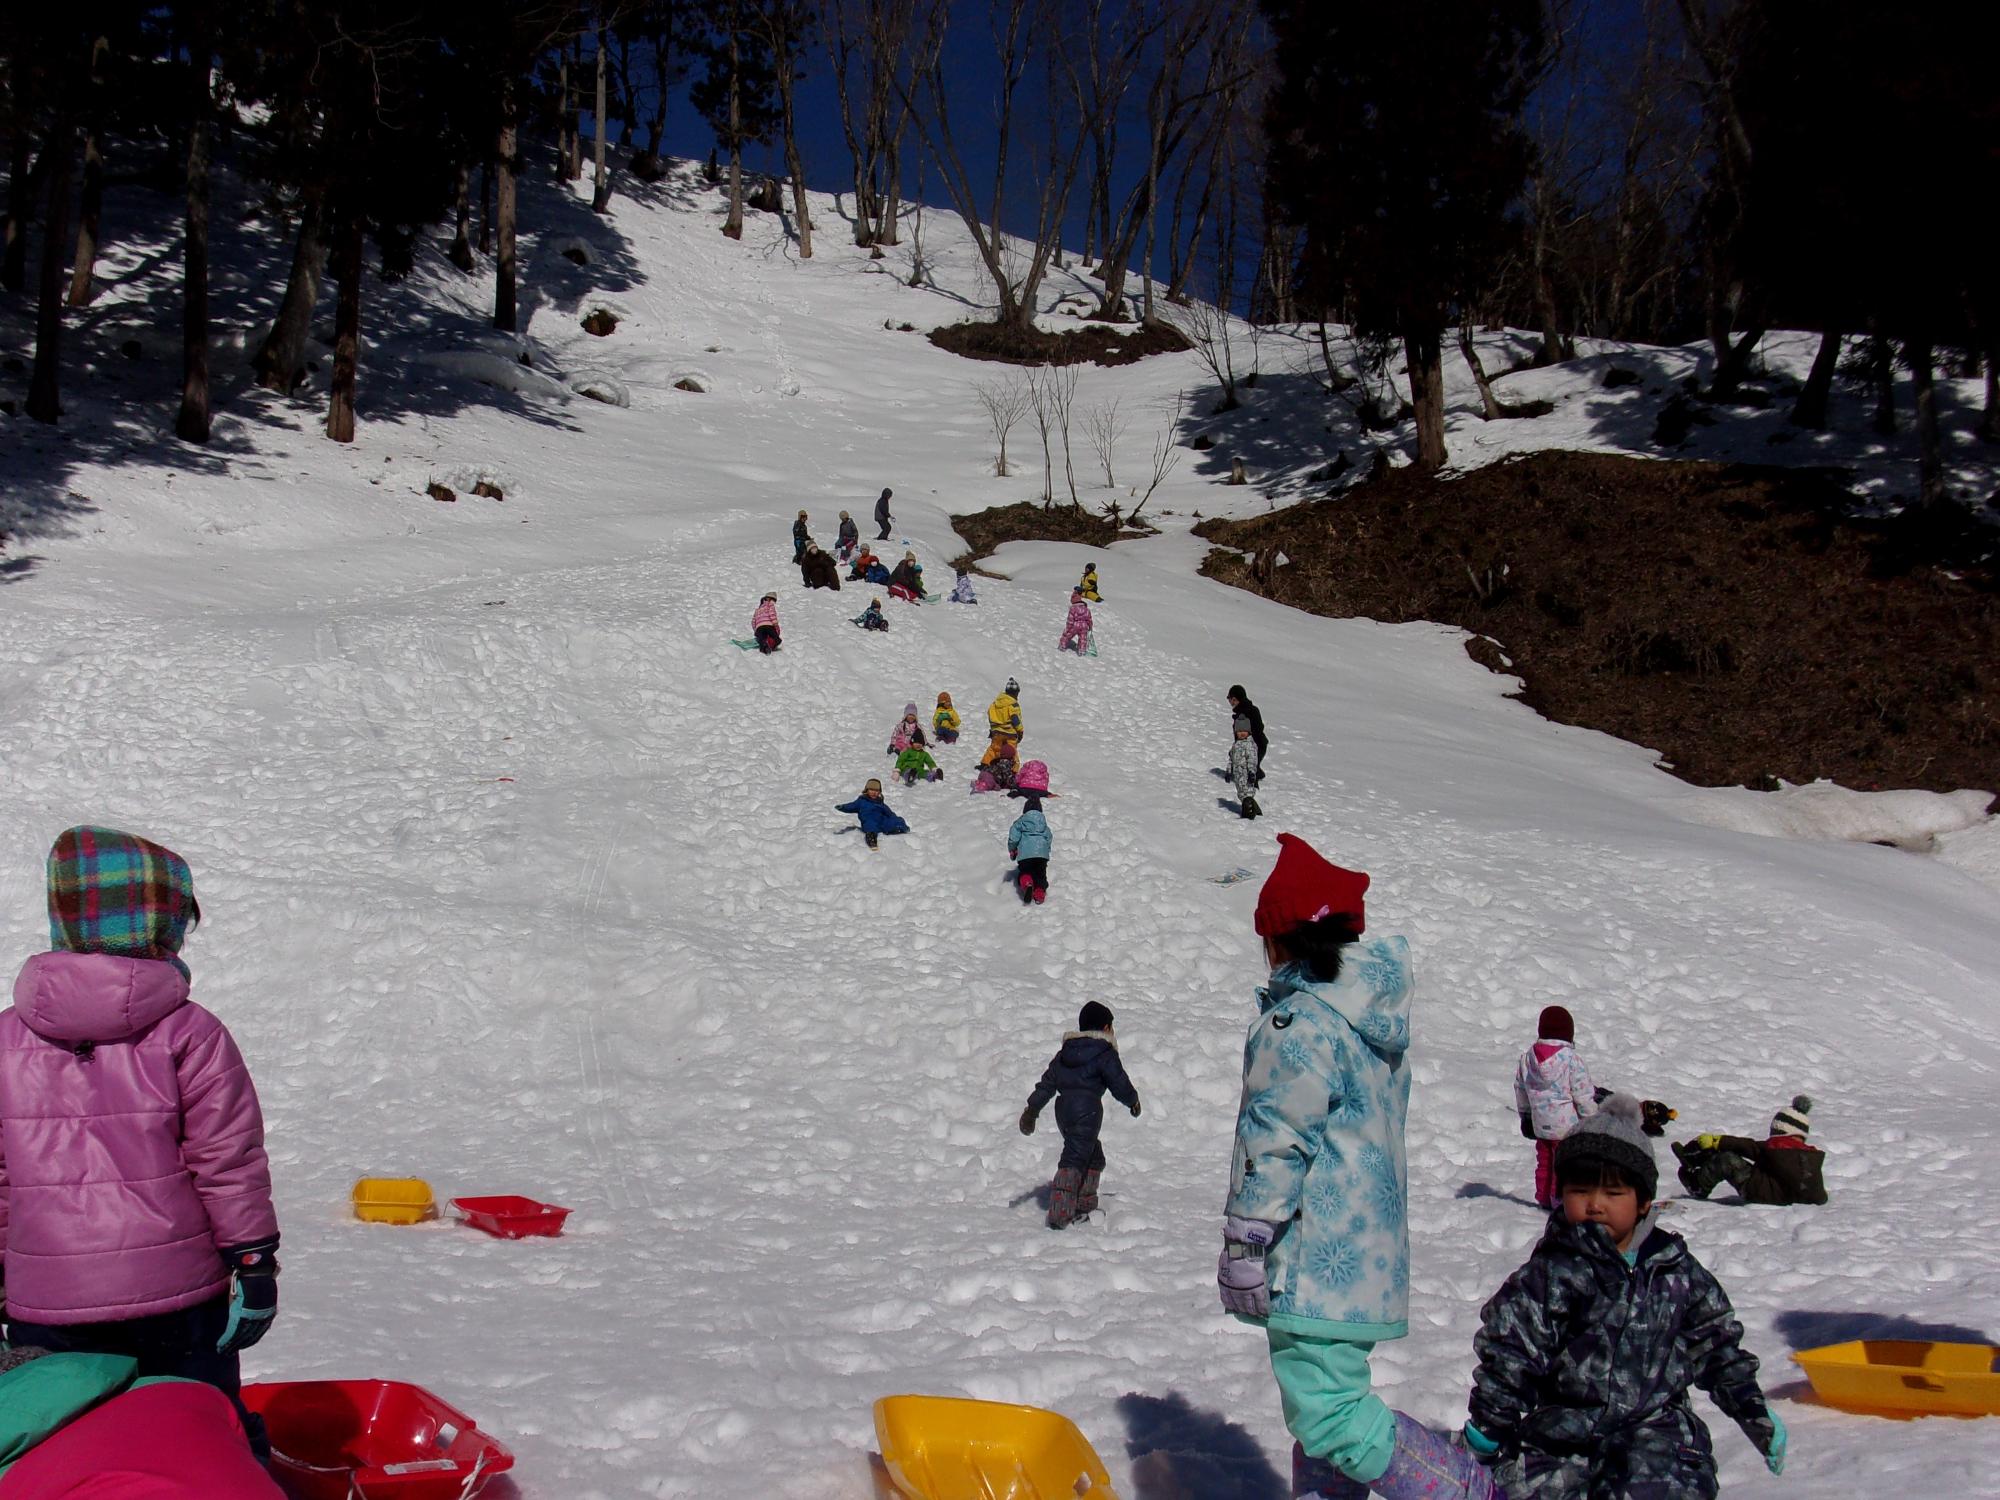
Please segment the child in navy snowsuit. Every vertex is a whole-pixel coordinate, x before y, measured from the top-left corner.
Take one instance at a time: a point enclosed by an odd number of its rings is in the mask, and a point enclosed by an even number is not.
[[[862,614],[853,619],[852,623],[868,631],[887,631],[890,625],[883,613],[880,598],[873,598]]]
[[[862,795],[849,803],[836,805],[835,810],[856,815],[864,832],[866,844],[871,850],[879,847],[879,836],[883,834],[900,835],[909,831],[906,821],[892,811],[883,799],[882,785],[878,778],[870,778],[866,783]]]
[[[1102,1096],[1108,1091],[1137,1118],[1141,1112],[1140,1100],[1120,1062],[1110,1009],[1095,1000],[1081,1007],[1077,1030],[1066,1033],[1063,1044],[1031,1094],[1018,1124],[1023,1135],[1033,1134],[1038,1113],[1052,1098],[1056,1101],[1056,1121],[1064,1141],[1046,1221],[1050,1228],[1060,1229],[1095,1210],[1099,1183],[1106,1159],[1099,1139],[1103,1120]]]
[[[1674,1233],[1655,1227],[1657,1168],[1636,1098],[1612,1094],[1597,1114],[1578,1123],[1554,1150],[1561,1201],[1535,1251],[1483,1308],[1466,1444],[1492,1464],[1491,1477],[1506,1500],[1715,1500],[1719,1483],[1708,1430],[1689,1400],[1690,1386],[1703,1388],[1760,1451],[1773,1475],[1783,1470],[1787,1433],[1759,1387],[1757,1358],[1742,1347],[1742,1330],[1724,1290]]]

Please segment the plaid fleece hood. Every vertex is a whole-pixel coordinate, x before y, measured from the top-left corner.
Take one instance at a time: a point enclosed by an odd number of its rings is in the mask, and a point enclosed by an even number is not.
[[[188,968],[178,956],[189,928],[197,923],[200,915],[188,863],[173,851],[146,839],[106,827],[78,826],[64,831],[55,841],[48,856],[47,877],[51,948],[55,951],[168,961],[186,977]]]

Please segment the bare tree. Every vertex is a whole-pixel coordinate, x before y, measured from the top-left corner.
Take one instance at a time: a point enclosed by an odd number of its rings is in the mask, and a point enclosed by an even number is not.
[[[1214,410],[1218,414],[1240,407],[1234,358],[1236,332],[1232,316],[1222,307],[1202,299],[1194,299],[1175,311],[1172,320],[1176,328],[1189,340],[1197,357],[1214,378],[1223,393]]]
[[[1092,447],[1104,475],[1106,488],[1115,488],[1114,460],[1116,447],[1128,424],[1128,419],[1121,409],[1121,402],[1115,398],[1107,403],[1095,403],[1084,411],[1084,425]]]
[[[594,178],[591,211],[600,214],[607,212],[611,193],[607,156],[607,95],[606,20],[604,12],[600,6],[595,32],[595,89],[593,134]],[[460,237],[462,241],[464,214],[461,206],[460,223]],[[464,202],[464,181],[460,181],[460,204]]]
[[[1179,464],[1181,457],[1178,435],[1185,404],[1185,392],[1177,392],[1153,446],[1148,484],[1127,518],[1127,522],[1136,520],[1146,504],[1164,481]]]
[[[75,151],[75,127],[66,100],[60,101],[43,150],[52,162],[48,173],[48,197],[39,274],[35,349],[25,410],[29,417],[53,425],[60,416],[60,351],[62,328],[62,273],[67,237],[69,194]]]
[[[100,223],[104,176],[103,160],[105,97],[104,63],[110,44],[108,36],[99,35],[92,44],[86,100],[82,182],[75,258],[67,299],[71,307],[87,306],[92,299],[94,268],[100,245]]]
[[[183,250],[183,338],[184,376],[182,400],[176,423],[176,434],[187,442],[206,443],[212,429],[208,370],[210,157],[215,104],[210,60],[213,37],[203,25],[189,41],[192,99],[186,178],[185,227]],[[206,21],[207,7],[196,7],[196,14]]]
[[[1053,505],[1055,494],[1055,441],[1059,440],[1062,448],[1065,474],[1072,504],[1081,507],[1075,488],[1070,439],[1072,411],[1080,372],[1076,365],[1041,365],[1028,367],[1026,372],[1032,409],[1041,441],[1044,457],[1043,503],[1046,508]]]
[[[779,102],[779,120],[783,150],[792,188],[800,258],[812,257],[812,230],[797,122],[797,91],[800,80],[799,58],[815,23],[814,6],[807,0],[753,0],[748,25],[769,53]]]
[[[1072,432],[1076,393],[1079,385],[1080,367],[1072,363],[1040,367],[1048,390],[1061,442],[1065,480],[1072,506],[1081,509],[1081,503],[1076,484],[1073,459]]]
[[[1067,41],[1062,0],[995,0],[993,35],[998,68],[995,153],[990,199],[984,202],[967,169],[952,120],[951,99],[967,92],[959,68],[943,58],[949,0],[926,0],[925,26],[908,86],[898,85],[940,170],[948,196],[967,227],[996,291],[998,325],[1021,333],[1031,329],[1037,294],[1060,240],[1065,210],[1085,141],[1074,115],[1074,94],[1064,75],[1061,59]],[[1043,133],[1031,159],[1036,175],[1033,233],[1020,236],[1025,252],[1018,270],[1010,261],[1008,239],[1000,227],[1012,154],[1023,131],[1022,117],[1042,119]],[[1022,101],[1020,88],[1038,62],[1045,91],[1040,110]]]
[[[910,117],[908,86],[898,84],[906,65],[918,0],[830,0],[825,38],[842,129],[852,164],[855,195],[854,240],[860,247],[897,244],[900,148]]]
[[[974,390],[996,439],[997,451],[994,467],[995,476],[1006,477],[1011,473],[1007,458],[1007,440],[1011,431],[1035,403],[1031,379],[1016,373],[1005,377],[975,383]]]

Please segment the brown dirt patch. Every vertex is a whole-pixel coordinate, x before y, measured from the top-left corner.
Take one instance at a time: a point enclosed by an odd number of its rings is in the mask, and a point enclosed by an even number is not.
[[[1522,677],[1521,699],[1546,716],[1656,747],[1674,773],[1695,784],[1761,786],[1826,778],[1853,788],[2000,789],[2000,613],[1992,528],[1970,524],[1927,533],[1909,524],[1856,521],[1853,497],[1831,473],[1553,452],[1507,461],[1446,481],[1395,469],[1341,496],[1246,521],[1204,521],[1196,534],[1256,556],[1213,551],[1203,572],[1317,614],[1449,623],[1486,638],[1467,643],[1475,661]]]
[[[1024,365],[1091,363],[1103,366],[1129,365],[1156,354],[1184,351],[1191,347],[1183,335],[1166,323],[1147,323],[1128,335],[1102,323],[1059,333],[1008,328],[993,322],[970,322],[941,326],[928,334],[931,342],[941,348],[968,358]]]
[[[1037,503],[1023,502],[950,518],[955,531],[970,544],[970,549],[951,560],[952,568],[965,568],[982,576],[1001,577],[975,566],[1005,543],[1018,540],[1050,540],[1109,546],[1123,535],[1151,535],[1152,529],[1143,525],[1122,527],[1103,515],[1061,503],[1046,508]]]

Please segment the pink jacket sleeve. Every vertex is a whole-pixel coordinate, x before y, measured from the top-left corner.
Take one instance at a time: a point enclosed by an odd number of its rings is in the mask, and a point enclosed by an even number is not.
[[[206,1211],[219,1251],[270,1239],[278,1232],[260,1107],[251,1077],[227,1028],[210,1015],[210,1025],[197,1033],[176,1062],[182,1100],[183,1158]]]

